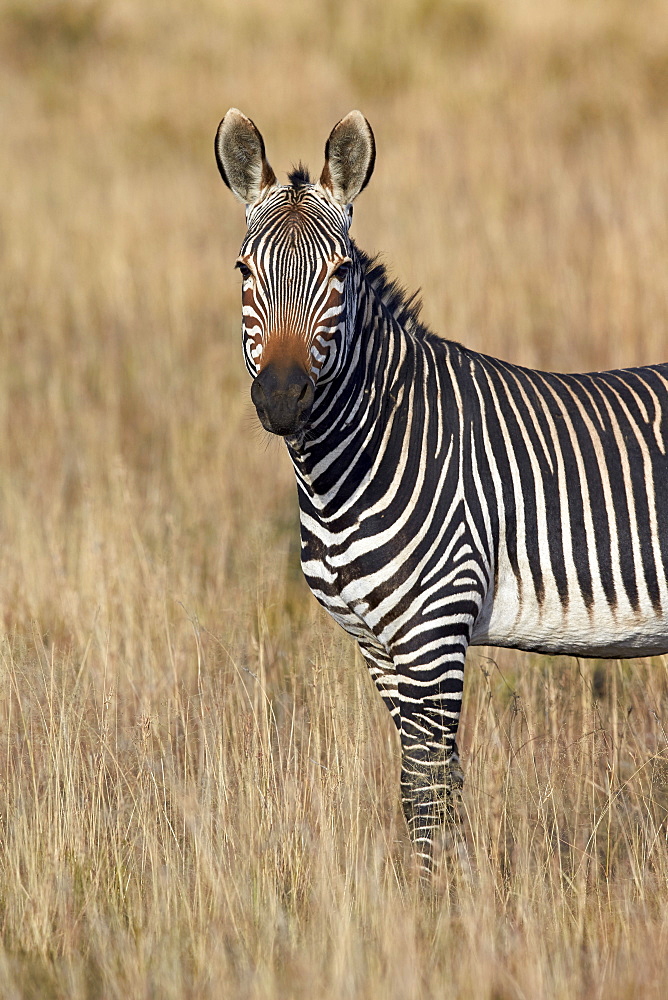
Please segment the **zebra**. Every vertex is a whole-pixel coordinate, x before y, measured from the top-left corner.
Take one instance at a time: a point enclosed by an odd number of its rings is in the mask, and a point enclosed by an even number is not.
[[[220,122],[215,141],[216,162],[225,183],[246,206],[247,230],[236,265],[242,276],[242,328],[245,363],[252,378],[251,397],[263,428],[284,438],[296,475],[300,513],[302,570],[315,597],[355,640],[397,728],[401,747],[401,800],[411,839],[425,878],[434,869],[434,847],[456,821],[463,778],[456,739],[462,703],[465,658],[469,644],[601,658],[661,654],[668,649],[668,364],[599,373],[561,374],[531,370],[489,357],[435,335],[419,320],[420,303],[389,278],[383,265],[357,248],[349,234],[353,202],[370,180],[377,154],[372,129],[360,111],[353,111],[334,126],[326,143],[324,168],[316,182],[301,165],[280,185],[266,157],[263,138],[251,119],[232,108]]]

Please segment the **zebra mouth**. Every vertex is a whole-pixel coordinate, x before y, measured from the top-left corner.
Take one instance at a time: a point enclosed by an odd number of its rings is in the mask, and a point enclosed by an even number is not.
[[[287,369],[282,369],[270,362],[253,381],[251,388],[251,397],[262,425],[269,432],[283,437],[292,436],[303,429],[308,420],[314,396],[313,384],[309,376],[299,367],[293,366]]]
[[[265,430],[278,436],[285,437],[291,437],[296,435],[305,428],[308,421],[308,414],[296,421],[292,420],[283,420],[272,418],[266,411],[261,408],[256,406],[256,410],[261,423]]]

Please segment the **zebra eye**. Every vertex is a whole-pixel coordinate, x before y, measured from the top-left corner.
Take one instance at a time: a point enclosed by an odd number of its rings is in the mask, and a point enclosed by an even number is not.
[[[336,265],[333,271],[333,275],[342,280],[347,276],[352,266],[352,260],[345,258]]]
[[[243,260],[237,260],[235,267],[241,272],[242,280],[244,281],[252,277],[252,273],[250,269]]]

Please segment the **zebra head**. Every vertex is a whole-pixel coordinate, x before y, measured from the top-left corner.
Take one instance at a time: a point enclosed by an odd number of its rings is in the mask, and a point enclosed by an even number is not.
[[[333,128],[325,148],[325,163],[318,182],[312,183],[303,168],[292,172],[288,185],[280,185],[267,160],[262,136],[252,121],[234,108],[220,122],[215,141],[216,160],[224,182],[246,206],[247,230],[236,265],[242,274],[243,339],[245,363],[253,378],[251,396],[262,424],[269,431],[282,436],[293,436],[307,424],[317,386],[330,381],[343,365],[354,320],[354,253],[349,233],[353,200],[367,184],[373,171],[375,152],[373,132],[360,111],[352,111]]]

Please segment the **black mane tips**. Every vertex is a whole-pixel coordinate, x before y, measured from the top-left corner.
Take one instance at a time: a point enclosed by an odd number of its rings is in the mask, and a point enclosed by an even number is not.
[[[356,248],[361,260],[366,280],[373,285],[377,293],[397,321],[410,328],[421,337],[431,335],[430,330],[420,321],[420,314],[422,306],[419,290],[411,294],[397,281],[389,277],[386,267],[380,260],[378,255],[370,256]]]
[[[289,183],[294,187],[299,187],[310,184],[312,183],[308,168],[300,162],[297,167],[294,167],[288,176]]]

